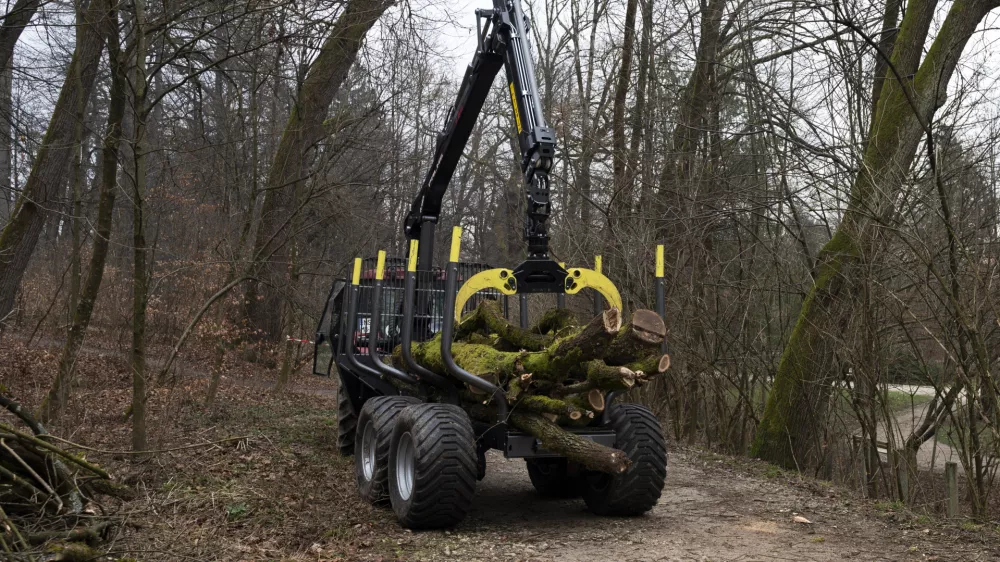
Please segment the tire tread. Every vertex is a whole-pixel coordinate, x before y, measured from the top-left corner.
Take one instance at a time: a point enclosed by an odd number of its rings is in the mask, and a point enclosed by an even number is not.
[[[472,507],[478,469],[474,434],[467,414],[457,406],[441,404],[422,404],[408,407],[400,414],[393,435],[393,448],[403,432],[409,431],[414,441],[416,474],[413,491],[408,501],[401,501],[395,491],[395,477],[390,477],[393,507],[401,524],[412,529],[433,529],[453,526],[463,519]],[[395,473],[394,450],[390,455],[390,472]]]
[[[611,482],[606,490],[599,491],[586,487],[583,498],[591,510],[600,515],[627,516],[640,515],[652,509],[660,498],[665,481],[667,469],[667,450],[660,423],[654,414],[645,407],[634,404],[621,404],[613,407],[611,414],[611,424],[616,432],[616,446],[627,454],[632,463],[626,472],[611,477]]]

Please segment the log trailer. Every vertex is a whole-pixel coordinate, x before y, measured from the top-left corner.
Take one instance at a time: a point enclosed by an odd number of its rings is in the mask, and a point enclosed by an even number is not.
[[[613,404],[614,391],[605,396],[606,409],[587,426],[567,429],[586,439],[627,452],[632,466],[620,475],[590,471],[546,450],[540,439],[509,426],[510,405],[501,387],[458,366],[451,353],[456,321],[483,299],[500,299],[506,317],[509,296],[519,296],[521,328],[528,328],[527,293],[572,295],[588,287],[600,294],[610,307],[622,308],[621,298],[613,283],[596,268],[567,268],[549,258],[547,223],[550,214],[549,179],[556,147],[555,133],[543,117],[528,41],[529,25],[518,0],[494,0],[493,9],[476,9],[478,46],[437,143],[435,156],[404,224],[410,250],[406,259],[356,258],[350,280],[335,280],[317,331],[313,372],[328,376],[334,363],[341,380],[338,402],[338,446],[342,455],[354,454],[359,492],[373,503],[389,501],[401,525],[415,530],[455,526],[470,510],[477,480],[486,476],[486,450],[499,450],[508,458],[525,458],[531,482],[540,494],[565,497],[582,495],[590,510],[603,515],[640,515],[653,507],[660,496],[666,472],[666,449],[659,422],[649,410],[635,404]],[[461,228],[453,229],[449,260],[443,269],[433,265],[435,231],[445,193],[499,68],[504,67],[518,137],[527,206],[524,230],[528,258],[512,270],[459,262]],[[441,376],[416,362],[410,351],[412,342],[427,341],[440,332],[440,354],[450,377]],[[469,389],[480,395],[496,417],[490,421],[474,420],[460,407],[459,394]],[[400,345],[402,366],[385,360]]]

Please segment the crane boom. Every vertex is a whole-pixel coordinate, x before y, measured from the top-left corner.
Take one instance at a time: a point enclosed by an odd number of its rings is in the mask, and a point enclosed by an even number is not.
[[[497,73],[504,66],[516,126],[521,159],[520,163],[526,192],[527,213],[524,230],[530,260],[547,260],[549,239],[546,222],[550,213],[549,180],[556,144],[554,130],[548,127],[543,116],[528,38],[529,24],[522,11],[519,0],[495,0],[493,9],[477,10],[477,50],[465,73],[457,98],[450,112],[443,130],[439,133],[434,157],[418,194],[413,202],[405,224],[406,237],[419,240],[418,268],[429,269],[432,263],[434,230],[439,217],[444,196]]]

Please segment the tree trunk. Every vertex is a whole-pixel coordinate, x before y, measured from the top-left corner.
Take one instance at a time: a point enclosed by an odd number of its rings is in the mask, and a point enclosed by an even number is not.
[[[624,27],[621,61],[619,68],[613,103],[613,151],[612,155],[613,161],[614,189],[612,197],[612,214],[617,219],[631,208],[632,198],[628,179],[630,174],[628,167],[630,163],[627,152],[625,134],[625,109],[631,78],[631,65],[634,47],[637,0],[627,0]]]
[[[82,239],[83,207],[82,194],[84,179],[82,171],[82,150],[85,132],[85,116],[87,100],[82,94],[82,90],[78,89],[79,95],[77,100],[73,155],[70,176],[70,194],[72,203],[70,217],[71,245],[70,286],[68,304],[68,320],[72,324],[80,295],[82,276]],[[83,11],[78,3],[76,13],[76,21],[78,26],[83,20]],[[76,80],[80,80],[79,67],[76,67]],[[82,38],[78,34],[77,41]]]
[[[250,282],[247,292],[248,315],[252,325],[274,340],[280,328],[280,296],[273,286],[282,282],[287,270],[282,254],[291,214],[296,212],[288,203],[298,183],[306,179],[310,171],[309,161],[317,146],[327,134],[323,126],[329,107],[347,76],[368,31],[393,2],[385,0],[349,0],[302,84],[279,144],[268,175],[267,187],[252,258],[256,266],[252,277],[263,277],[267,283]]]
[[[13,151],[14,147],[12,132],[13,123],[12,88],[12,67],[9,63],[6,68],[0,69],[0,190],[3,194],[4,214],[0,216],[0,223],[6,223],[12,214],[12,208],[11,204],[14,199],[12,178],[13,166]]]
[[[853,184],[846,212],[833,237],[819,252],[813,284],[806,297],[781,359],[751,451],[754,456],[790,468],[817,463],[819,429],[829,396],[827,367],[830,356],[830,349],[823,345],[844,304],[839,301],[855,275],[852,270],[877,247],[876,230],[903,183],[919,145],[936,110],[944,101],[947,86],[968,40],[984,16],[998,4],[993,0],[957,0],[952,6],[922,63],[918,64],[936,6],[934,0],[923,0],[908,5],[891,58],[892,66],[881,90],[873,127],[864,155],[863,165]]]
[[[41,2],[40,0],[18,0],[3,20],[3,24],[0,28],[0,68],[5,68],[11,66],[15,46],[21,34],[36,12]]]
[[[82,289],[59,361],[55,379],[40,408],[40,419],[45,423],[62,415],[68,401],[76,360],[83,343],[102,281],[112,230],[113,212],[117,190],[117,175],[119,159],[119,147],[122,135],[122,124],[126,101],[126,79],[123,73],[118,46],[117,12],[109,10],[106,21],[109,45],[109,63],[112,70],[108,119],[102,151],[101,178],[94,244],[87,273],[87,277]]]
[[[144,0],[133,0],[134,12],[135,54],[132,83],[135,114],[133,154],[134,162],[133,218],[133,297],[131,365],[133,386],[132,393],[132,451],[143,451],[148,449],[145,412],[147,396],[146,385],[146,332],[149,283],[149,269],[147,261],[147,244],[145,236],[145,196],[147,192],[147,156],[146,141],[147,123],[151,108],[147,106],[148,90],[146,59],[147,54],[145,9]]]
[[[103,0],[93,0],[88,7],[82,24],[77,30],[82,36],[75,51],[43,141],[23,190],[17,201],[13,216],[0,234],[0,338],[6,320],[11,313],[20,283],[36,245],[50,207],[64,181],[68,165],[72,161],[73,141],[76,129],[76,109],[79,98],[90,99],[104,45],[104,34],[99,23],[107,14],[107,3]],[[4,62],[2,49],[0,49],[0,62]],[[4,39],[0,29],[0,43]]]

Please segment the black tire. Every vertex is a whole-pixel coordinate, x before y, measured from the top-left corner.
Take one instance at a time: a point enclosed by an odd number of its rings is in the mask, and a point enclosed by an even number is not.
[[[526,463],[530,480],[537,492],[542,496],[554,498],[574,498],[580,496],[583,483],[581,475],[568,475],[568,462],[566,458],[543,459],[526,459]]]
[[[388,500],[388,460],[389,446],[395,419],[404,408],[420,402],[418,398],[403,396],[378,396],[366,401],[358,417],[354,448],[355,454],[355,466],[358,489],[361,496],[374,504],[383,503]]]
[[[337,424],[338,431],[337,444],[340,455],[344,457],[348,457],[354,455],[354,446],[357,423],[357,417],[352,403],[342,382],[338,389],[337,395],[338,399]]]
[[[593,472],[586,473],[583,497],[589,509],[598,515],[625,516],[641,515],[654,507],[660,497],[666,477],[667,451],[660,423],[652,412],[644,407],[633,404],[620,404],[612,407],[609,420],[616,433],[616,447],[626,453],[632,462],[628,471],[615,475]]]
[[[401,525],[411,529],[432,529],[454,526],[466,516],[472,505],[478,468],[474,433],[468,415],[458,406],[441,404],[418,404],[406,408],[398,415],[392,434],[389,456],[389,486],[392,507]]]

